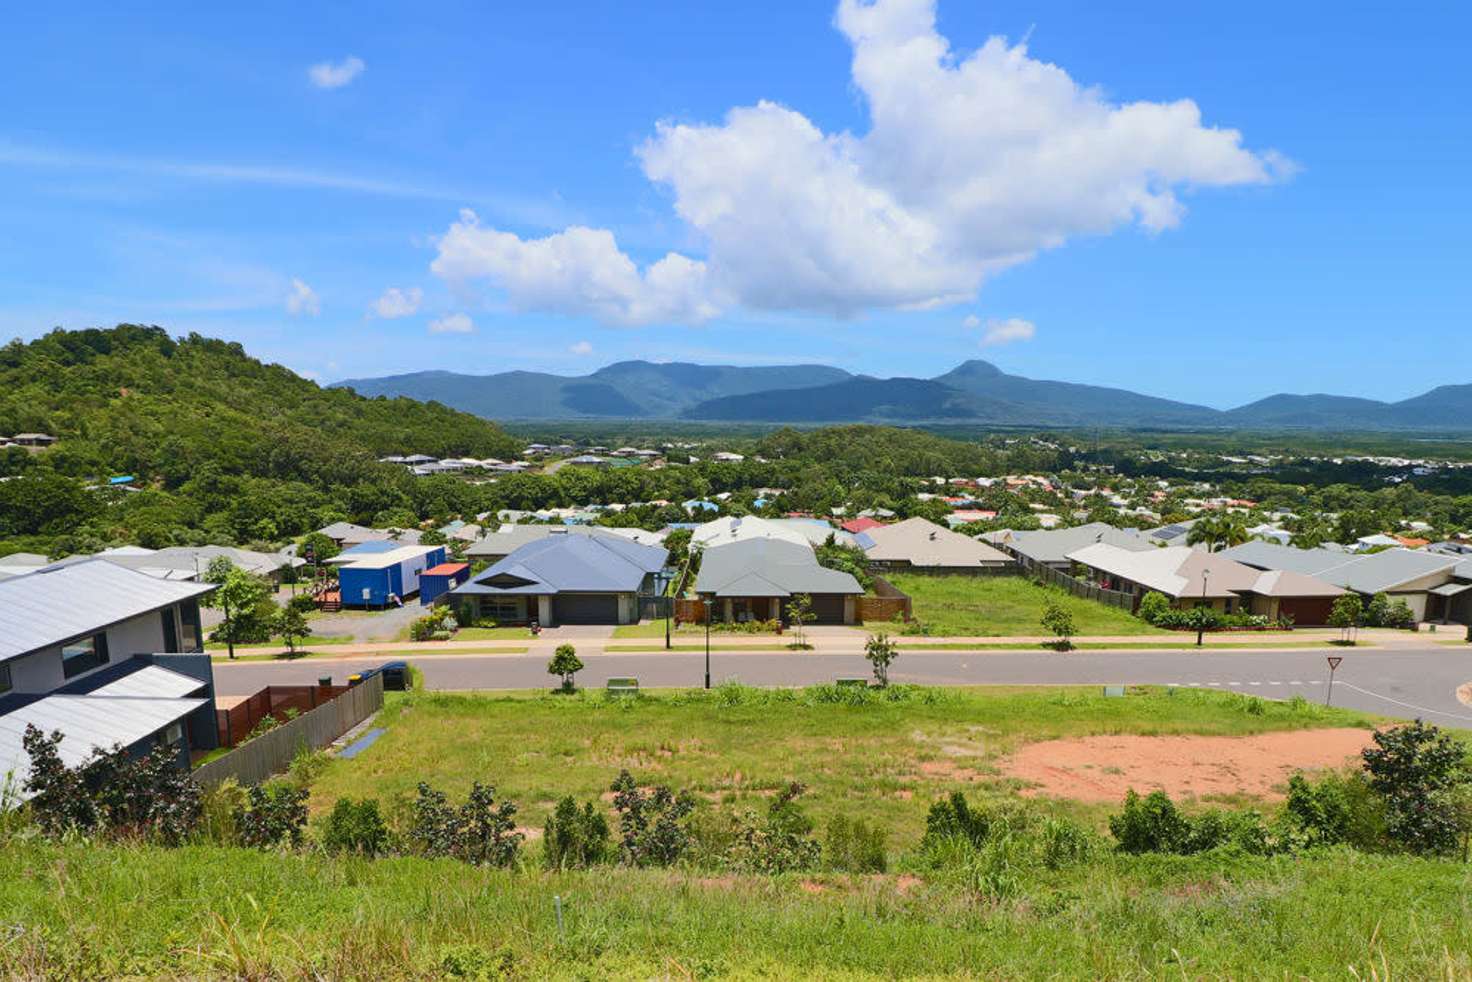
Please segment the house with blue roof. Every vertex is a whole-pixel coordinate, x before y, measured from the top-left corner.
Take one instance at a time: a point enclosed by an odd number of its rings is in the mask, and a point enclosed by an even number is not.
[[[669,556],[666,549],[611,535],[587,535],[556,530],[519,548],[451,592],[451,599],[475,620],[490,620],[509,625],[536,622],[543,626],[638,623],[642,598],[655,596]]]

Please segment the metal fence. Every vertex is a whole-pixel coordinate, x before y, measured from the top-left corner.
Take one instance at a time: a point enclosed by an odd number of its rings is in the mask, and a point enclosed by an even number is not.
[[[212,785],[233,777],[242,785],[258,784],[283,771],[301,749],[317,749],[327,745],[383,707],[383,675],[378,673],[327,702],[245,743],[223,756],[202,766],[193,772],[194,780],[203,785]]]

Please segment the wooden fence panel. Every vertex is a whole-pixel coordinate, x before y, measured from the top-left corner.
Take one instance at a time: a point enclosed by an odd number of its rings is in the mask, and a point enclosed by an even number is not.
[[[242,785],[259,784],[285,769],[301,748],[317,749],[327,745],[383,707],[383,676],[380,672],[358,685],[349,688],[336,697],[297,717],[274,728],[195,770],[192,776],[201,785],[212,785],[233,777]]]

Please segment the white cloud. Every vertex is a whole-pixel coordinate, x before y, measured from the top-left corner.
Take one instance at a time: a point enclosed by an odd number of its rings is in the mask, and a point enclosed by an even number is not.
[[[573,343],[568,349],[571,354],[582,356],[586,356],[593,353],[593,346],[589,341],[584,340]]]
[[[390,287],[372,305],[371,312],[384,319],[393,319],[412,315],[418,310],[423,298],[422,289],[415,287],[404,290]]]
[[[324,89],[336,89],[346,86],[362,73],[366,66],[363,60],[354,56],[350,56],[339,62],[324,62],[312,65],[308,70],[309,79],[314,86]]]
[[[433,271],[451,281],[484,281],[502,290],[516,307],[590,316],[617,324],[705,320],[732,306],[850,316],[872,309],[932,307],[970,300],[989,275],[1078,236],[1104,234],[1132,224],[1154,233],[1177,225],[1185,214],[1179,193],[1203,187],[1261,184],[1288,173],[1291,166],[1276,154],[1248,151],[1237,131],[1204,126],[1194,101],[1111,103],[1098,88],[1081,85],[1059,67],[1030,57],[1025,46],[995,36],[969,55],[956,52],[935,30],[935,0],[841,0],[834,22],[853,46],[852,80],[867,102],[871,124],[866,134],[826,133],[800,112],[768,100],[733,109],[717,124],[662,123],[636,153],[647,177],[671,191],[675,211],[706,245],[705,261],[671,253],[641,272],[607,231],[578,227],[532,241],[480,225],[465,214],[440,241]]]
[[[1036,332],[1035,325],[1029,321],[1019,318],[988,319],[979,345],[985,347],[1003,345],[1015,342],[1032,340]],[[971,322],[976,320],[975,316],[967,318],[967,326],[977,326]]]
[[[969,330],[973,330],[979,328],[982,323],[981,318],[974,314],[970,314],[965,317],[962,322],[963,326]]]
[[[429,332],[435,334],[462,334],[471,333],[474,329],[473,321],[469,316],[463,313],[454,313],[430,322],[428,326]]]
[[[286,309],[288,313],[298,316],[302,315],[315,316],[320,313],[320,299],[314,290],[299,278],[292,278],[291,283],[291,290],[286,299]]]
[[[430,266],[433,272],[455,283],[487,278],[504,291],[515,308],[591,316],[614,325],[704,321],[719,312],[706,281],[706,264],[672,253],[641,271],[617,246],[611,231],[576,226],[542,239],[521,239],[516,235],[481,226],[474,212],[462,209],[459,219],[438,242],[438,255]]]

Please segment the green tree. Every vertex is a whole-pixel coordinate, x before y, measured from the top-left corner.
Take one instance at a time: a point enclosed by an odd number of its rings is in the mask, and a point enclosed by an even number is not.
[[[203,604],[208,607],[221,609],[224,619],[216,634],[227,643],[228,657],[234,659],[235,641],[244,639],[248,632],[242,630],[242,622],[253,617],[264,601],[269,603],[269,591],[262,581],[235,566],[227,557],[218,556],[209,564],[204,577],[205,581],[217,585],[217,589],[204,597]]]
[[[548,673],[561,677],[561,691],[570,692],[574,691],[575,684],[574,679],[575,674],[586,666],[576,654],[574,646],[567,644],[562,644],[557,647],[552,658],[549,662],[547,668]]]
[[[1077,627],[1071,611],[1051,599],[1047,604],[1041,619],[1041,625],[1055,637],[1053,647],[1061,652],[1072,648],[1071,638],[1077,634]]]
[[[1340,629],[1342,633],[1341,640],[1350,644],[1350,631],[1359,625],[1363,614],[1363,602],[1358,594],[1351,592],[1340,596],[1333,603],[1328,620],[1328,626]]]
[[[794,595],[788,602],[785,609],[787,617],[794,630],[794,647],[803,648],[808,647],[804,628],[813,618],[811,596],[805,593]]]
[[[304,613],[298,605],[289,604],[276,612],[273,627],[275,633],[281,636],[291,654],[295,655],[297,641],[310,635],[310,629]]]
[[[898,655],[898,647],[884,631],[868,637],[865,648],[865,657],[871,664],[876,681],[880,687],[887,687],[889,680],[889,667]]]

